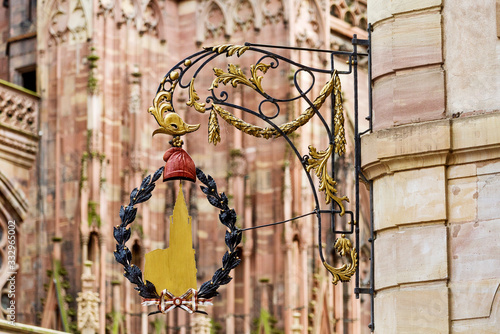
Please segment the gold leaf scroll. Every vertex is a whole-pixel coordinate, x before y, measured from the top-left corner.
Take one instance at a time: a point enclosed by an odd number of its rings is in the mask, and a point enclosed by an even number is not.
[[[264,75],[267,71],[271,66],[272,65],[261,63],[256,64],[258,65],[251,65],[250,70],[252,77],[250,80],[255,86],[257,90],[263,93],[265,93],[261,84],[263,77],[264,76],[259,76],[257,75],[257,71],[261,71]]]
[[[342,234],[340,238],[336,240],[335,244],[335,248],[341,256],[350,256],[351,260],[349,264],[345,264],[338,268],[336,268],[330,265],[325,261],[323,263],[326,269],[333,275],[332,284],[337,284],[339,280],[343,282],[348,282],[354,274],[355,274],[358,262],[356,249],[352,246],[351,241]]]
[[[200,125],[198,124],[194,125],[190,125],[184,122],[180,116],[174,112],[172,101],[172,95],[178,82],[179,72],[175,71],[171,71],[168,76],[172,83],[170,89],[158,92],[153,101],[153,105],[148,109],[149,113],[153,115],[159,126],[160,127],[153,132],[153,136],[159,133],[176,136],[180,136],[197,130]],[[205,105],[194,102],[199,99],[193,89],[194,95],[192,95],[190,90],[190,97],[193,101],[194,107],[198,109]],[[168,78],[165,77],[162,82],[163,85]]]
[[[161,129],[164,125],[164,119],[163,121],[164,113],[167,112],[172,111],[173,109],[171,101],[172,97],[170,91],[160,91],[155,97],[153,101],[153,106],[149,107],[149,111],[154,117]]]
[[[196,102],[200,99],[194,88],[194,82],[195,78],[192,78],[190,83],[189,90],[189,101],[185,103],[189,106],[194,107],[197,112],[204,113],[205,111],[205,103],[200,103]]]
[[[228,64],[228,72],[224,72],[222,69],[216,68],[213,69],[216,77],[213,81],[211,86],[208,90],[212,90],[218,87],[219,83],[226,85],[229,83],[235,88],[236,88],[238,84],[242,84],[251,87],[252,89],[256,89],[256,86],[252,83],[250,79],[247,78],[239,67],[233,64]]]
[[[326,151],[319,151],[311,145],[309,148],[309,153],[311,157],[308,160],[308,165],[306,168],[307,172],[310,172],[314,168],[316,176],[320,179],[319,191],[325,191],[326,200],[325,198],[326,204],[330,204],[332,200],[336,202],[339,206],[341,210],[341,216],[345,213],[345,209],[342,201],[350,202],[347,196],[340,197],[336,196],[337,190],[335,189],[336,183],[333,179],[328,173],[327,167],[329,158],[330,158],[334,149],[333,145],[330,144]]]
[[[246,122],[230,113],[217,104],[213,104],[213,108],[221,118],[225,120],[229,124],[235,127],[245,133],[257,137],[262,137],[266,139],[272,138],[276,138],[281,136],[280,132],[274,128],[264,128]],[[315,107],[309,107],[299,116],[295,119],[280,126],[279,127],[286,136],[292,133],[300,127],[306,124],[315,114],[315,110],[319,110],[327,98],[333,90],[334,86],[334,76],[325,84],[318,97],[314,100],[313,105]],[[247,81],[251,82],[253,78]]]

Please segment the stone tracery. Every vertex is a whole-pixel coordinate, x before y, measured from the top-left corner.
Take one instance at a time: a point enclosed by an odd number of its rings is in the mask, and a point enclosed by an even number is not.
[[[367,4],[365,0],[334,0],[331,4],[330,11],[330,15],[344,21],[352,26],[356,26],[366,31],[367,25]]]
[[[281,22],[286,21],[286,15],[285,6],[282,0],[240,0],[236,2],[225,0],[204,0],[198,10],[197,41],[199,44],[211,39],[221,41],[221,39],[230,37],[233,33],[241,31],[248,31],[252,29],[259,31],[263,25],[274,24]]]
[[[204,34],[205,39],[217,39],[222,37],[226,35],[227,33],[226,25],[226,21],[224,13],[221,7],[215,1],[209,4],[205,22],[205,36]]]
[[[234,31],[246,31],[250,29],[255,26],[255,13],[254,8],[252,4],[249,0],[239,0],[235,6],[234,13],[235,13],[234,18],[235,24]]]
[[[92,35],[91,2],[87,0],[55,0],[52,6],[53,9],[49,16],[48,29],[50,35],[56,43],[69,41],[75,43],[79,43],[86,42]],[[156,36],[162,35],[160,7],[155,0],[135,0],[99,0],[97,14],[112,17],[119,26],[128,23],[136,27],[140,34],[151,33]]]
[[[86,41],[92,35],[91,26],[91,22],[90,18],[91,14],[91,5],[89,1],[79,0],[62,0],[56,2],[53,7],[54,9],[50,15],[49,28],[50,35],[54,38],[57,43],[68,41],[68,34],[70,34],[69,41],[72,42],[77,43]]]
[[[297,45],[302,46],[306,45],[313,48],[319,48],[323,43],[322,30],[321,13],[316,4],[313,0],[303,0],[296,8],[296,25],[303,27],[296,32],[295,38],[296,36]]]
[[[262,4],[262,10],[264,18],[263,24],[274,24],[279,22],[285,18],[285,14],[284,5],[282,0],[264,0]]]

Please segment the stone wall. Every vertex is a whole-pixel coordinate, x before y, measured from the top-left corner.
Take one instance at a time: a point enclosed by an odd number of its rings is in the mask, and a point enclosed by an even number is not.
[[[1,145],[0,166],[7,176],[0,179],[1,186],[9,179],[27,195],[21,202],[23,221],[20,226],[18,286],[17,305],[23,305],[16,320],[52,328],[104,333],[111,327],[121,333],[146,333],[156,327],[181,328],[184,333],[204,331],[211,326],[208,318],[195,319],[182,312],[173,311],[167,316],[147,316],[148,311],[114,259],[113,227],[119,223],[119,206],[127,204],[130,191],[146,176],[164,164],[161,158],[171,138],[151,135],[155,128],[155,121],[147,111],[163,76],[180,60],[208,46],[249,42],[323,49],[350,50],[351,37],[366,38],[366,32],[355,25],[366,26],[366,1],[260,0],[256,1],[90,0],[8,0],[9,7],[0,7],[0,16],[11,20],[0,22],[0,30],[10,41],[0,44],[0,51],[10,49],[0,55],[0,77],[24,85],[23,71],[36,69],[36,110],[25,103],[14,118],[3,117],[12,110],[0,103],[0,126],[20,126],[32,132],[28,160],[5,161]],[[332,287],[328,271],[323,268],[317,252],[318,243],[325,243],[326,255],[333,262],[333,238],[326,223],[322,241],[317,240],[317,227],[311,216],[290,224],[246,232],[241,253],[243,262],[208,312],[214,327],[219,325],[225,333],[250,333],[254,321],[267,314],[276,318],[275,328],[294,333],[363,332],[369,321],[358,300],[343,301],[352,295],[353,285]],[[282,139],[268,140],[247,136],[221,122],[222,141],[215,148],[207,143],[208,113],[202,114],[187,108],[185,94],[176,102],[176,111],[190,124],[202,124],[200,130],[186,138],[184,146],[199,167],[216,179],[220,190],[227,193],[239,216],[238,225],[249,227],[281,221],[310,211],[313,205],[303,167]],[[195,229],[193,238],[198,262],[198,284],[209,280],[220,264],[224,251],[224,227],[219,223],[217,214],[194,183],[183,186]],[[133,254],[133,263],[141,268],[145,252],[167,247],[169,217],[175,201],[177,182],[159,183],[151,200],[141,205],[128,244]],[[212,67],[227,68],[227,62],[240,64],[246,74],[258,58],[233,57],[211,63],[195,80],[203,102],[213,78]],[[284,98],[291,94],[290,68],[282,64],[279,69],[270,69],[264,80],[267,94]],[[307,154],[310,143],[322,150],[328,145],[319,120],[314,120],[293,139],[302,153]],[[341,79],[344,88],[348,147],[347,157],[352,157],[353,81],[346,77]],[[327,58],[306,52],[283,50],[282,55],[311,66],[326,66]],[[257,111],[261,97],[228,86],[236,102]],[[352,174],[344,169],[339,174],[339,192],[354,200]],[[282,110],[278,123],[298,116],[310,105],[295,101]],[[317,77],[316,86],[307,94],[312,101],[329,77],[325,74]],[[346,59],[340,57],[334,61],[339,70],[347,70]],[[311,81],[305,72],[298,80],[306,86]],[[13,158],[27,152],[9,148]],[[9,101],[0,84],[0,102]],[[22,123],[35,113],[39,120]],[[360,95],[366,96],[367,86],[362,85]],[[15,97],[30,95],[21,89]],[[20,161],[25,164],[24,169],[15,170]],[[257,119],[239,114],[251,123]],[[360,67],[360,79],[368,77]],[[7,138],[1,131],[0,140]]]
[[[499,324],[499,298],[500,273],[497,269],[499,224],[500,137],[497,130],[500,125],[498,71],[500,65],[499,40],[496,33],[495,0],[476,3],[473,8],[466,1],[446,2],[430,0],[426,1],[369,1],[369,20],[372,24],[374,132],[362,138],[364,172],[373,180],[375,244],[375,333],[494,333]]]

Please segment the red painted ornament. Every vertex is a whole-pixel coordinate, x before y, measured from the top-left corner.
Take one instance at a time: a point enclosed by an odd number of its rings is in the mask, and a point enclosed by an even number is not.
[[[165,152],[163,159],[166,163],[163,174],[163,178],[164,182],[171,180],[188,180],[192,182],[196,182],[196,168],[194,162],[187,152],[180,147],[172,147]]]

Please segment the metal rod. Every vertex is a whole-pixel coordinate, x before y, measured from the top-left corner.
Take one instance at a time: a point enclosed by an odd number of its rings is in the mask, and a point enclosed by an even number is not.
[[[359,262],[360,245],[359,238],[359,184],[360,162],[359,124],[358,119],[359,115],[358,110],[358,83],[357,60],[357,36],[355,33],[352,40],[353,46],[353,56],[351,62],[353,67],[354,83],[354,134],[355,144],[354,142],[355,150],[355,225],[355,244],[358,251],[357,258],[358,256],[358,264]],[[359,289],[359,265],[357,266],[355,277],[355,287]],[[359,293],[355,293],[357,299],[359,297]]]
[[[241,229],[238,231],[244,231],[251,230],[278,225],[286,223],[302,218],[309,216],[313,214],[317,214],[317,211],[312,211],[312,212],[299,216],[282,221],[263,225],[255,226],[247,228]]]
[[[373,333],[375,329],[374,316],[374,304],[375,286],[374,273],[375,263],[374,252],[375,248],[374,241],[375,243],[374,222],[373,195],[373,181],[369,181],[370,190],[369,194],[370,202],[370,237],[369,241],[371,245],[370,246],[370,280],[371,302],[371,321],[368,327]],[[373,115],[372,92],[372,60],[371,55],[372,51],[371,46],[371,34],[373,29],[371,24],[368,25],[368,72],[369,80],[368,84],[369,104],[369,129],[371,133],[373,129]],[[363,177],[365,176],[361,174]]]
[[[370,246],[370,280],[371,302],[371,322],[368,327],[371,329],[372,333],[375,329],[374,318],[374,295],[375,291],[374,272],[375,263],[374,262],[374,250],[375,246],[374,243],[375,239],[373,222],[374,217],[373,202],[373,181],[370,181],[370,222],[370,237],[369,241],[371,245]]]
[[[335,51],[323,49],[305,48],[286,46],[269,45],[263,44],[256,44],[247,42],[246,41],[245,46],[260,47],[268,48],[285,49],[290,50],[307,51],[318,52],[335,54],[342,55],[349,55],[353,53],[349,51]]]
[[[373,120],[372,99],[372,70],[371,39],[372,26],[371,23],[368,26],[368,42],[369,40],[368,49],[368,89],[369,115],[367,118],[369,122],[369,131],[371,132],[373,128]]]

